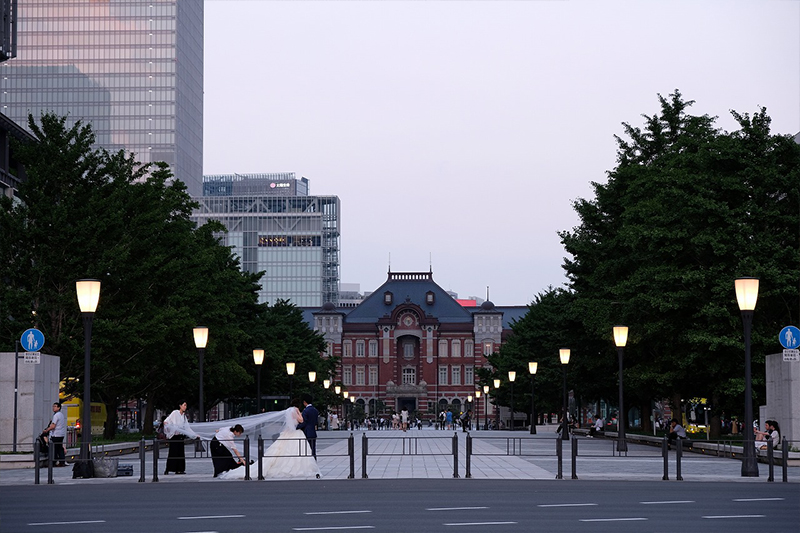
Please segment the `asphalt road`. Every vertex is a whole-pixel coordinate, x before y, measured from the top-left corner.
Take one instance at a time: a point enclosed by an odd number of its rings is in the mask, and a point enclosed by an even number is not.
[[[797,532],[800,528],[800,484],[723,482],[711,483],[556,480],[340,480],[252,482],[211,482],[168,484],[110,484],[17,486],[0,488],[0,533],[114,533],[155,531],[167,533],[222,533],[318,531],[370,531],[391,533],[470,532],[651,532],[701,531],[706,532]]]

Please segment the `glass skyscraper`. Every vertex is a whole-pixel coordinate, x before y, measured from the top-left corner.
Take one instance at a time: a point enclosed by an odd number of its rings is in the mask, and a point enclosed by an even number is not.
[[[327,302],[338,304],[340,252],[340,202],[337,196],[308,196],[309,187],[307,178],[296,179],[294,172],[268,174],[242,174],[208,175],[203,177],[203,196],[193,198],[201,205],[193,214],[193,220],[201,225],[211,219],[220,221],[229,231],[221,236],[223,244],[230,247],[240,260],[244,272],[266,272],[261,281],[262,286],[258,301],[273,304],[279,299],[289,300],[299,307],[320,307]]]
[[[0,101],[3,113],[26,128],[28,113],[38,118],[42,112],[52,112],[92,124],[98,146],[113,151],[121,149],[135,153],[141,162],[164,161],[170,165],[176,177],[186,183],[190,194],[200,196],[202,188],[203,68],[203,0],[19,0],[17,15],[17,57],[0,65]]]

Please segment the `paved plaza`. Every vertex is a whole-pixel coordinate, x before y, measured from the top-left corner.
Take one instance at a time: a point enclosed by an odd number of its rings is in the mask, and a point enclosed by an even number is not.
[[[396,430],[352,432],[355,451],[353,465],[354,480],[362,479],[364,472],[369,479],[447,479],[467,477],[467,433],[460,431],[442,431],[427,428],[405,432]],[[472,451],[469,464],[469,477],[476,479],[556,480],[558,474],[557,439],[551,428],[544,426],[536,436],[520,431],[472,431]],[[628,453],[621,455],[615,452],[615,441],[603,438],[590,439],[578,436],[577,443],[576,475],[579,480],[661,481],[664,473],[664,461],[659,447],[630,443]],[[759,462],[759,478],[741,478],[741,462],[737,459],[710,456],[684,451],[681,463],[682,481],[737,481],[753,483],[767,483],[768,465]],[[324,479],[347,479],[351,472],[347,431],[320,432],[318,443],[318,463]],[[159,453],[158,483],[223,482],[212,477],[211,460],[207,457],[193,457],[193,446],[187,446],[186,475],[163,475],[167,451],[163,449]],[[133,476],[110,478],[72,479],[72,468],[53,468],[54,484],[82,483],[138,483],[140,478],[140,462],[138,453],[115,456],[121,464],[133,465]],[[34,484],[34,468],[0,470],[0,486]],[[572,479],[572,441],[563,441],[562,474],[565,481]],[[147,451],[145,461],[145,482],[153,482],[153,451]],[[675,449],[669,452],[668,475],[670,483],[677,479]],[[800,482],[800,467],[788,467],[788,482]],[[454,470],[453,437],[457,439],[458,462]],[[364,470],[362,450],[366,434],[368,453]],[[782,467],[776,466],[774,472],[776,483],[782,480]],[[41,469],[39,483],[47,484],[47,469]]]

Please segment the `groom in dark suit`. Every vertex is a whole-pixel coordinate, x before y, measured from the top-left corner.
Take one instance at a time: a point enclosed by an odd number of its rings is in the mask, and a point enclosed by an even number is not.
[[[304,394],[302,398],[304,409],[302,413],[303,422],[298,424],[297,428],[303,431],[309,443],[312,452],[312,456],[316,459],[316,442],[317,436],[316,429],[319,414],[317,409],[312,404],[312,397],[308,394]]]

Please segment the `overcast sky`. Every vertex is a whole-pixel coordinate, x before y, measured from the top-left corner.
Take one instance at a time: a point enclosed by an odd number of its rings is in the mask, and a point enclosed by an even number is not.
[[[556,232],[578,225],[572,201],[592,197],[591,181],[603,182],[616,161],[614,135],[622,133],[621,122],[642,125],[641,115],[658,113],[658,97],[679,89],[685,98],[697,101],[689,112],[719,116],[718,125],[727,131],[735,127],[728,110],[752,113],[766,106],[775,133],[795,134],[800,131],[800,2],[794,0],[649,2],[581,1],[327,1],[205,0],[205,46],[204,173],[294,172],[309,179],[311,195],[336,195],[342,200],[341,282],[360,283],[362,291],[372,291],[385,281],[390,257],[392,271],[427,271],[431,265],[436,283],[462,297],[489,295],[496,305],[525,305],[548,287],[567,283],[561,267],[565,253]]]

